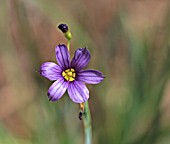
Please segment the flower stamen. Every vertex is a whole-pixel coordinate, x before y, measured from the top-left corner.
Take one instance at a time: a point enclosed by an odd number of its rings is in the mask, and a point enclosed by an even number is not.
[[[66,80],[71,82],[75,80],[76,74],[74,69],[72,68],[70,69],[68,69],[62,72],[62,75],[65,79]]]

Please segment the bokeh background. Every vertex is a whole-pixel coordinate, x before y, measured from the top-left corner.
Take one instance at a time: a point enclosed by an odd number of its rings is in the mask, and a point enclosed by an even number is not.
[[[73,55],[75,50],[80,47],[88,47],[92,56],[88,68],[98,69],[103,72],[106,77],[104,81],[98,85],[89,85],[90,93],[90,97],[89,102],[92,115],[93,140],[93,144],[170,144],[170,54],[170,0],[164,0],[70,0],[0,0],[0,144],[79,144],[83,143],[83,127],[82,122],[78,118],[79,106],[71,101],[65,93],[64,97],[55,103],[49,102],[47,96],[47,91],[52,82],[40,76],[38,72],[40,65],[46,61],[55,61],[55,46],[60,43],[67,43],[63,35],[56,27],[59,23],[67,23],[71,29],[73,36],[71,47],[71,54]]]

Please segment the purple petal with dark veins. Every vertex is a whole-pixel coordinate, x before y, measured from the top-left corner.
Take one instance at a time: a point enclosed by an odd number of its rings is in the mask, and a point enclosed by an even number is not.
[[[68,87],[68,84],[70,83],[66,82],[63,78],[61,78],[59,79],[53,83],[50,87],[48,91],[48,96],[50,100],[54,102],[55,101],[56,101],[62,97]]]
[[[62,69],[63,70],[70,68],[70,56],[69,52],[67,48],[64,44],[61,44],[55,47],[57,48],[55,49],[56,53],[56,58],[59,65]]]
[[[77,73],[77,75],[76,80],[87,83],[88,84],[97,84],[101,82],[104,78],[104,77],[101,72],[100,72],[96,70],[83,70]]]
[[[56,64],[52,62],[46,62],[42,64],[39,71],[41,75],[47,78],[52,81],[56,80],[61,77],[62,77],[61,74],[62,71],[60,67]]]
[[[74,82],[69,83],[68,92],[69,96],[73,102],[78,103],[86,102],[88,100],[89,96],[89,91],[85,85],[86,84],[84,84],[81,82],[74,80],[76,81],[72,81]]]
[[[77,49],[71,62],[71,66],[77,71],[81,70],[83,68],[88,65],[88,64],[90,60],[90,53],[87,48],[81,48]]]

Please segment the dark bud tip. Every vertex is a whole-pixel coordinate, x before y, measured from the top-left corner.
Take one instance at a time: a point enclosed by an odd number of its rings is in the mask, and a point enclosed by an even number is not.
[[[82,120],[83,114],[83,112],[81,110],[79,113],[79,120]]]
[[[58,28],[64,33],[66,33],[68,30],[68,26],[65,24],[62,24],[58,25]]]

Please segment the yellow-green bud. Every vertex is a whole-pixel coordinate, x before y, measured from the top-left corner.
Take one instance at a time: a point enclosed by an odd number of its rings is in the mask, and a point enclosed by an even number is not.
[[[64,33],[64,36],[69,40],[71,40],[72,36],[70,31],[69,30],[67,25],[65,24],[61,24],[57,27]]]

